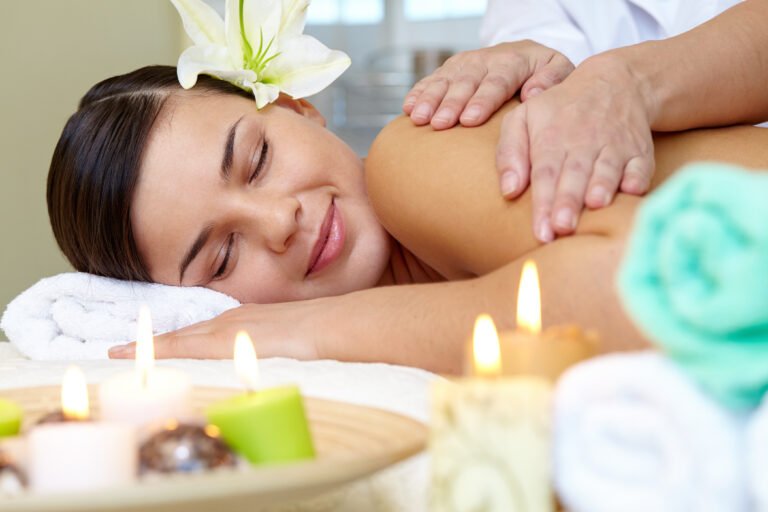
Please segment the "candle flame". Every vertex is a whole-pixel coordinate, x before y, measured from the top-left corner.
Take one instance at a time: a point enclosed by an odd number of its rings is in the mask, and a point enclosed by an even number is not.
[[[61,402],[63,415],[69,419],[84,420],[89,418],[89,404],[87,384],[83,373],[77,366],[70,366],[66,371],[63,379],[61,393]]]
[[[517,303],[517,325],[519,329],[527,331],[533,334],[539,334],[541,331],[541,306],[540,289],[538,273],[535,262],[531,260],[527,260],[524,265],[521,275]]]
[[[491,377],[500,375],[501,371],[501,360],[498,334],[492,318],[486,314],[482,314],[477,317],[474,328],[473,340],[474,370],[476,375]]]
[[[141,305],[139,311],[137,331],[137,337],[135,357],[136,371],[140,386],[146,387],[150,372],[155,362],[154,347],[151,317],[149,309],[146,305]]]
[[[234,358],[235,370],[238,377],[246,386],[249,390],[253,391],[257,390],[259,377],[257,356],[251,339],[245,331],[239,331],[236,336],[234,350]]]

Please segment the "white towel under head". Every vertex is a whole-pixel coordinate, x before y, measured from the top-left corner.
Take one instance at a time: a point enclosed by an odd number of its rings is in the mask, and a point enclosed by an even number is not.
[[[147,304],[150,309],[155,333],[163,333],[212,318],[229,309],[239,306],[239,302],[228,296],[209,289],[197,287],[179,287],[117,280],[84,273],[65,273],[43,279],[18,296],[8,305],[0,324],[9,340],[27,357],[40,360],[67,359],[93,359],[106,358],[108,349],[112,346],[135,340],[139,304]]]
[[[566,508],[572,512],[725,512],[739,512],[749,510],[743,443],[747,417],[722,408],[699,390],[671,361],[657,352],[605,356],[588,361],[569,370],[559,380],[555,394],[553,447],[556,488]]]

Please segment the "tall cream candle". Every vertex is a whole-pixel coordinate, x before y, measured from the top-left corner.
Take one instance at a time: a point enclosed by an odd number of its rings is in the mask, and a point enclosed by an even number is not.
[[[551,486],[550,421],[553,382],[565,368],[593,354],[595,349],[594,339],[581,335],[580,329],[553,329],[541,336],[541,310],[538,277],[534,263],[527,262],[523,270],[518,298],[518,331],[502,333],[501,342],[491,319],[486,314],[478,317],[467,360],[468,377],[435,382],[432,392],[432,425],[430,443],[432,466],[432,484],[431,507],[434,512],[468,512],[478,510],[489,512],[552,512],[555,508],[555,497]]]

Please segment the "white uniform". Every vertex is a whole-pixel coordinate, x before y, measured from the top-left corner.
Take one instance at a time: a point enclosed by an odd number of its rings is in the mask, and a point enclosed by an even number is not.
[[[488,46],[502,42],[529,39],[559,51],[565,55],[576,65],[591,55],[615,48],[649,40],[662,39],[680,34],[708,20],[736,4],[741,0],[488,0],[488,5],[481,29],[481,40]]]

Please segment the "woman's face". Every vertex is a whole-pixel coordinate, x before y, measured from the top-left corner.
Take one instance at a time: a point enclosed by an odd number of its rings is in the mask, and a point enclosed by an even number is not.
[[[170,98],[150,135],[132,205],[132,225],[138,248],[153,280],[163,284],[208,287],[228,294],[245,303],[272,303],[336,295],[374,286],[387,266],[390,239],[377,220],[366,196],[362,162],[344,143],[323,127],[321,121],[284,106],[271,106],[259,112],[252,101],[232,95],[183,93]],[[290,103],[300,110],[309,104]]]

